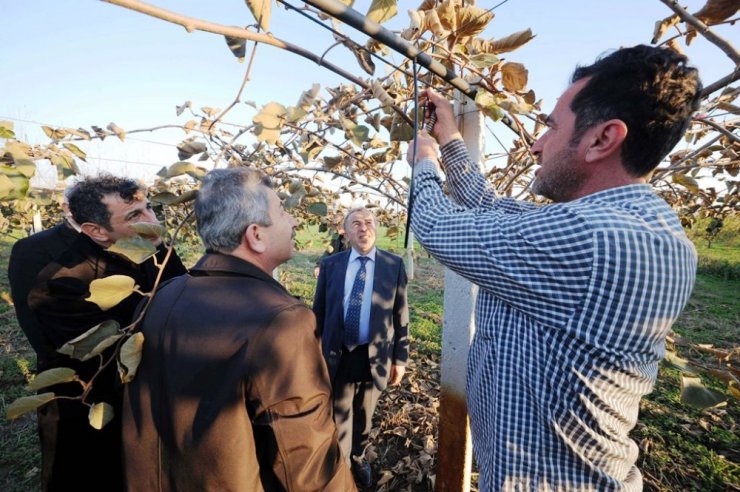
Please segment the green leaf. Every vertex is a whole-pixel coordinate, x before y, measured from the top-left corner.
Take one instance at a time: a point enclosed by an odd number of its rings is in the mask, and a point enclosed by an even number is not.
[[[311,213],[318,216],[326,216],[328,212],[328,208],[326,203],[320,202],[316,202],[309,205],[308,210]]]
[[[114,244],[107,248],[107,251],[121,255],[125,257],[134,263],[141,264],[156,254],[157,250],[155,246],[150,241],[139,236],[134,236],[120,239]],[[153,230],[149,230],[148,233],[153,233]],[[148,225],[154,227],[153,223]],[[130,277],[125,277],[130,279],[133,281]],[[130,295],[130,291],[126,296]],[[106,309],[101,306],[101,309]]]
[[[168,178],[176,177],[187,173],[195,170],[196,167],[195,164],[189,162],[181,161],[173,164],[168,168],[166,176]]]
[[[380,24],[394,17],[397,13],[397,0],[373,0],[373,1],[366,15],[367,18]]]
[[[726,404],[726,400],[723,394],[711,389],[706,388],[701,382],[700,378],[696,377],[692,377],[682,376],[681,381],[681,402],[699,409],[705,409],[715,407],[721,405]]]
[[[42,394],[18,398],[9,405],[6,410],[6,418],[11,420],[30,412],[34,411],[55,398],[55,394],[52,392]]]
[[[93,280],[90,285],[90,296],[85,299],[89,302],[95,303],[104,311],[113,307],[133,293],[136,287],[134,279],[128,276],[122,275],[114,275],[100,279]]]
[[[225,39],[228,46],[231,51],[241,64],[244,61],[246,52],[246,39],[233,37],[226,35]]]
[[[29,383],[26,389],[34,392],[52,385],[74,381],[77,379],[77,375],[74,369],[63,367],[54,368],[41,372]]]
[[[409,141],[414,138],[414,134],[413,127],[410,125],[397,114],[394,114],[392,123],[390,131],[390,141]]]
[[[95,429],[100,430],[112,420],[115,414],[113,407],[109,404],[104,402],[93,405],[90,409],[88,417],[90,425]]]
[[[352,142],[359,147],[362,146],[362,143],[369,140],[369,127],[362,125],[356,125],[350,130],[351,138]]]
[[[82,361],[85,361],[101,353],[123,336],[119,329],[119,323],[113,320],[108,320],[93,327],[81,335],[65,343],[57,352]]]
[[[271,17],[271,0],[245,0],[246,5],[247,5],[258,23],[262,31],[268,31]]]
[[[145,338],[142,332],[137,332],[127,339],[122,346],[120,351],[118,369],[122,383],[129,383],[134,379],[141,361],[144,341]]]

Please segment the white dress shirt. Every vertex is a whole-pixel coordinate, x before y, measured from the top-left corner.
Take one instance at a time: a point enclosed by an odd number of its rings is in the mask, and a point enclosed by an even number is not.
[[[365,256],[370,260],[366,262],[366,279],[364,287],[360,318],[359,331],[359,344],[365,344],[370,342],[370,333],[369,324],[372,299],[375,265],[376,249],[374,246],[371,251]],[[362,256],[352,247],[350,254],[346,273],[344,287],[343,308],[345,318],[353,285],[361,264],[358,258]]]

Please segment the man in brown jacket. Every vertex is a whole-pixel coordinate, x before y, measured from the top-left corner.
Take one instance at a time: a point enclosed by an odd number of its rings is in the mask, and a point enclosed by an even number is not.
[[[293,257],[295,219],[285,212],[265,176],[250,168],[214,169],[204,179],[196,205],[197,229],[208,251],[188,274],[168,282],[156,295],[141,325],[145,338],[142,361],[136,379],[127,386],[124,404],[124,458],[128,490],[227,491],[356,491],[349,468],[341,457],[332,415],[330,385],[317,334],[314,314],[270,276],[274,268]]]

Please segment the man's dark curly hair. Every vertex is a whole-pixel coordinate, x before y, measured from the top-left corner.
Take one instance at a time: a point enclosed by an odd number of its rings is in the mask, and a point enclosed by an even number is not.
[[[131,203],[137,193],[143,191],[142,187],[134,180],[110,175],[101,175],[97,177],[88,177],[74,185],[68,196],[69,206],[74,220],[79,224],[88,222],[97,224],[111,230],[110,219],[111,215],[107,207],[102,201],[104,196],[113,194],[118,195],[127,203]]]
[[[619,119],[627,125],[628,133],[622,148],[621,155],[624,167],[634,176],[641,177],[650,173],[680,140],[689,125],[692,114],[699,108],[702,88],[697,69],[688,66],[686,57],[669,49],[643,45],[620,49],[598,60],[590,66],[578,67],[573,74],[572,83],[588,77],[588,82],[575,96],[569,108],[576,114],[574,142],[579,141],[585,130],[610,119]]]

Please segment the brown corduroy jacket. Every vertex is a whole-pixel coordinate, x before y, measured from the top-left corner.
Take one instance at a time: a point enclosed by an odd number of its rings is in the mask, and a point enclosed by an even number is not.
[[[267,274],[248,262],[230,255],[206,254],[188,274],[168,282],[157,294],[141,326],[145,337],[142,362],[135,380],[126,387],[123,418],[125,468],[128,490],[227,491],[356,491],[349,468],[341,457],[333,419],[328,374],[322,355],[313,313]]]

